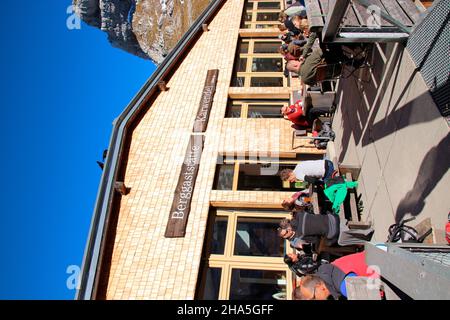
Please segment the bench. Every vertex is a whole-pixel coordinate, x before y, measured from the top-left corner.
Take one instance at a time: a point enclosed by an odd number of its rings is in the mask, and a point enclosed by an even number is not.
[[[356,189],[348,189],[346,201],[341,205],[339,215],[341,221],[347,221],[347,225],[349,229],[367,229],[371,227],[371,224],[363,221],[361,221],[361,217],[358,211],[358,203],[359,201]],[[326,252],[338,256],[356,252],[359,247],[358,245],[331,247],[326,244],[326,239],[322,238],[316,252],[319,253]],[[335,168],[338,168],[341,175],[344,175],[347,181],[353,181],[353,173],[357,177],[359,177],[360,168],[348,166],[348,167],[343,166],[339,167],[336,160],[333,161]],[[313,186],[310,186],[310,196],[313,202],[314,214],[320,214],[317,194]],[[350,210],[346,210],[347,207]],[[347,201],[347,206],[345,204]]]

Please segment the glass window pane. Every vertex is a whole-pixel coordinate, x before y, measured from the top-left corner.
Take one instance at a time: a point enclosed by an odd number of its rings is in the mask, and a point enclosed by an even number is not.
[[[250,12],[248,12],[244,14],[244,21],[251,21],[252,19],[252,13]]]
[[[257,13],[257,21],[278,21],[279,13],[277,12],[268,12],[264,13]]]
[[[217,190],[232,190],[233,179],[234,173],[234,164],[225,164],[221,165],[218,165],[216,170],[215,183],[214,189]]]
[[[232,274],[230,292],[230,300],[261,300],[286,299],[286,272],[282,271],[257,270],[237,269],[233,269]]]
[[[281,43],[282,42],[255,42],[254,47],[254,53],[278,53],[278,48],[280,47]]]
[[[226,118],[240,118],[241,116],[241,105],[230,105],[227,107]]]
[[[251,80],[251,87],[282,87],[283,85],[283,78],[281,77],[252,77]]]
[[[280,2],[259,2],[258,5],[258,9],[280,9]]]
[[[272,164],[242,164],[240,165],[238,181],[238,190],[266,191],[282,191],[282,182],[278,175],[278,164]]]
[[[304,189],[295,185],[295,183],[290,184],[281,181],[279,174],[283,169],[295,169],[295,164],[282,164],[266,162],[268,163],[248,164],[240,164],[239,170],[238,185],[236,189],[246,191],[297,191],[300,189]]]
[[[257,29],[262,29],[275,28],[278,26],[275,24],[256,24],[255,27]]]
[[[252,67],[252,72],[282,72],[283,70],[283,66],[282,59],[280,58],[253,58]]]
[[[220,268],[209,268],[206,270],[206,274],[205,285],[203,295],[200,299],[207,300],[218,300],[219,296],[220,285],[221,273],[222,269]]]
[[[239,44],[239,48],[238,52],[242,54],[247,54],[248,52],[249,47],[249,43],[247,42],[240,42]]]
[[[245,78],[243,77],[233,77],[231,86],[234,87],[244,87],[245,82]]]
[[[245,8],[247,9],[252,10],[253,8],[254,3],[249,1],[247,3],[246,1]]]
[[[247,58],[239,58],[237,64],[238,64],[237,67],[237,72],[245,72],[246,70]]]
[[[281,105],[249,105],[248,108],[248,118],[282,118],[281,111],[281,109],[283,105],[279,104]]]
[[[275,231],[281,219],[269,218],[255,218],[239,217],[237,223],[234,252],[234,255],[245,256],[274,257],[283,257],[285,250],[285,241],[279,237]]]
[[[216,254],[223,255],[225,246],[226,234],[227,231],[228,217],[216,216],[213,228],[213,231],[211,247],[210,253],[212,254]]]

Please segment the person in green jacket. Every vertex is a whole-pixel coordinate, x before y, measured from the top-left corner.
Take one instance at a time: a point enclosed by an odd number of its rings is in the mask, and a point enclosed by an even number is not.
[[[341,204],[343,203],[347,195],[347,188],[354,188],[358,186],[358,182],[356,181],[347,182],[343,177],[334,177],[325,181],[325,186],[324,193],[327,197],[332,203],[332,209],[335,214],[339,214]]]

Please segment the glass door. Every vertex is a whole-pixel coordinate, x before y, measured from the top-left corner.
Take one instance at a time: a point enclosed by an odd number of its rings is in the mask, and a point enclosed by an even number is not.
[[[286,294],[292,291],[291,273],[283,261],[283,256],[291,250],[287,242],[278,237],[276,231],[280,219],[290,216],[285,211],[232,210],[224,210],[218,209],[212,211],[207,235],[205,242],[201,273],[197,295],[197,299],[252,300],[290,299],[290,294]]]

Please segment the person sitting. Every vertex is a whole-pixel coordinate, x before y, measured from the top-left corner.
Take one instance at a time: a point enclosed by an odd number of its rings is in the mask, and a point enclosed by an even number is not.
[[[321,215],[312,214],[305,211],[295,211],[293,219],[282,219],[277,230],[280,237],[289,241],[292,247],[298,249],[302,249],[304,244],[311,244],[317,247],[323,237],[326,239],[326,244],[331,246],[337,243],[339,232],[339,217],[330,213]]]
[[[283,17],[281,15],[279,21],[282,23],[278,25],[279,30],[283,32],[287,30],[293,34],[295,36],[301,35],[303,33],[302,26],[303,25],[301,19],[297,17],[290,18],[288,17]]]
[[[297,126],[302,127],[310,127],[311,125],[303,110],[303,103],[300,99],[294,103],[294,104],[290,106],[286,106],[281,108],[281,112],[285,118],[286,119],[290,120],[292,122]]]
[[[312,47],[317,37],[317,33],[311,33],[307,43],[305,44],[303,52],[299,59],[299,63],[289,66],[292,70],[292,72],[296,72],[302,80],[302,82],[308,85],[314,85],[318,82],[322,81],[326,79],[336,77],[341,70],[342,64],[347,64],[351,63],[354,67],[359,67],[366,58],[366,52],[357,44],[352,45],[353,49],[349,45],[343,46],[336,44],[329,44],[325,47],[312,50]]]
[[[282,207],[287,211],[295,211],[293,210],[300,211],[311,211],[311,206],[312,206],[308,191],[301,191],[294,193],[290,198],[284,199],[282,203]]]
[[[298,180],[302,181],[306,181],[310,183],[317,183],[320,179],[322,181],[331,177],[334,171],[334,167],[333,163],[329,160],[323,159],[325,160],[309,160],[300,162],[295,168],[294,170],[290,169],[283,169],[280,173],[280,177],[282,181],[294,182]]]
[[[295,129],[300,129],[307,128],[311,127],[314,120],[321,116],[333,111],[333,106],[327,107],[315,107],[309,108],[306,114],[305,113],[302,100],[297,100],[294,104],[290,106],[286,106],[281,108],[281,113],[283,114],[284,118],[293,122]],[[289,60],[287,63],[289,64],[292,60]]]
[[[294,56],[288,51],[288,45],[284,44],[285,45],[280,46],[278,50],[278,53],[280,53],[286,61],[295,60],[296,60],[299,58]]]
[[[287,48],[287,52],[288,52],[297,59],[300,57],[303,51],[304,46],[307,42],[307,40],[305,40],[303,36],[299,36],[298,39],[294,39],[288,44]]]
[[[362,276],[376,279],[381,276],[365,263],[365,252],[361,252],[359,253],[351,254],[338,259],[330,264],[323,264],[318,267],[317,272],[313,275],[308,275],[303,277],[299,286],[294,289],[293,294],[293,300],[316,300],[339,299],[347,297],[346,285],[346,281],[349,277]]]
[[[289,269],[297,276],[301,277],[305,275],[314,273],[320,265],[320,262],[314,260],[313,257],[302,252],[303,253],[289,253],[284,256],[284,263],[288,265]]]

